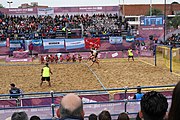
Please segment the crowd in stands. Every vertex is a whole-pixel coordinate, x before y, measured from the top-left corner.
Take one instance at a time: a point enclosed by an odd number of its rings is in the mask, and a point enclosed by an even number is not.
[[[180,33],[176,34],[172,34],[172,36],[167,39],[164,44],[169,45],[173,45],[175,47],[177,45],[179,45],[180,47]]]
[[[117,14],[108,14],[106,15],[102,14],[98,14],[90,16],[88,14],[86,15],[70,15],[66,14],[68,15],[56,15],[54,18],[50,16],[41,16],[37,17],[33,16],[26,17],[18,16],[8,16],[4,15],[0,17],[0,40],[6,40],[6,38],[10,38],[10,40],[16,39],[21,39],[28,40],[26,39],[47,38],[53,38],[64,37],[68,38],[73,36],[74,33],[76,37],[78,36],[82,38],[81,34],[82,28],[84,32],[84,36],[97,36],[98,34],[109,35],[119,35],[120,33],[120,29],[123,28],[127,28],[127,22],[122,22],[122,18],[120,16],[119,18]]]
[[[180,110],[180,84],[180,80],[175,87],[173,91],[172,100],[170,108],[170,109],[167,113],[168,107],[168,103],[167,99],[162,93],[155,91],[146,92],[142,97],[141,95],[140,106],[140,110],[137,115],[136,120],[180,120],[179,112]],[[82,99],[77,95],[73,93],[69,93],[62,98],[60,102],[60,106],[56,113],[60,120],[82,120],[84,119],[84,115],[83,104]],[[88,119],[91,120],[112,120],[112,116],[108,110],[103,110],[97,115],[93,113],[89,115]],[[28,120],[28,115],[24,112],[16,112],[12,114],[11,119],[12,120]],[[122,114],[121,112],[117,118],[117,120],[130,120],[128,113],[124,112]],[[29,119],[32,120],[38,120],[41,119],[37,116],[33,116]],[[139,87],[137,92],[139,93]]]

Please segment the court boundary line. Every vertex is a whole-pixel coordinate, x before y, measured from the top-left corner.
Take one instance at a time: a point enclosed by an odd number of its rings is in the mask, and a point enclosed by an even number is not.
[[[156,67],[156,66],[143,60],[139,60],[138,58],[138,62],[139,61],[146,64],[150,65],[154,67]],[[180,77],[180,74],[173,72],[171,73],[173,74]]]
[[[89,67],[87,63],[84,63],[84,64],[91,72],[100,84],[104,90],[108,93],[107,89],[106,88],[102,83],[100,79],[94,71]]]

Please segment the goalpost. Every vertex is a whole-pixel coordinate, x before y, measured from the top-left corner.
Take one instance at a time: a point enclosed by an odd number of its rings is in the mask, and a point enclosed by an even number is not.
[[[156,44],[155,49],[155,66],[160,66],[164,68],[168,68],[170,71],[171,72],[176,72],[180,74],[180,48],[174,48],[171,46],[157,46]]]

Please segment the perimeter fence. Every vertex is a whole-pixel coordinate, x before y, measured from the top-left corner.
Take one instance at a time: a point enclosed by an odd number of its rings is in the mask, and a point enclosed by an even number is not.
[[[28,114],[29,117],[35,115],[39,116],[42,120],[56,120],[57,116],[56,117],[56,112],[59,107],[59,104],[62,97],[68,93],[75,93],[79,95],[82,99],[84,106],[85,116],[86,120],[91,113],[95,113],[97,116],[101,111],[106,110],[110,112],[113,119],[117,119],[118,115],[123,112],[127,112],[128,113],[130,118],[133,119],[135,118],[137,114],[140,109],[140,102],[141,101],[132,99],[132,98],[136,92],[133,92],[138,88],[142,88],[142,92],[144,93],[148,91],[155,90],[160,92],[168,98],[169,108],[171,104],[172,90],[175,85],[167,85],[165,86],[153,86],[135,87],[131,87],[117,88],[102,90],[81,90],[73,91],[55,92],[51,91],[51,92],[19,94],[21,96],[17,99],[9,99],[10,94],[4,94],[0,95],[0,120],[4,120],[12,115],[13,112],[24,111]]]

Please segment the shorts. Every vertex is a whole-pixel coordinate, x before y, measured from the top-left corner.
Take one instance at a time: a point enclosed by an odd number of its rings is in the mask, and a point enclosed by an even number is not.
[[[96,62],[97,60],[97,58],[95,56],[93,59],[92,57],[92,62]]]
[[[133,58],[133,56],[128,56],[128,58]]]
[[[50,81],[50,77],[42,77],[41,80],[44,81]]]

